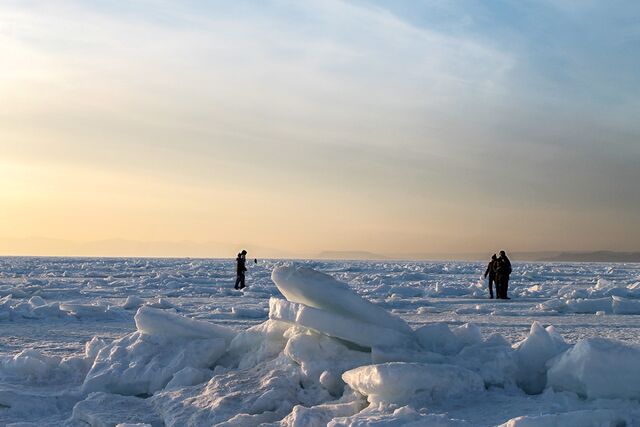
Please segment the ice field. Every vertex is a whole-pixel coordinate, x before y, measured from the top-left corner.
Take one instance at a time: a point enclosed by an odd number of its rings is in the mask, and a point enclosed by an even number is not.
[[[640,426],[640,264],[534,263],[514,262],[510,285],[510,301],[490,300],[481,276],[486,264],[463,262],[270,261],[248,262],[247,289],[234,291],[235,260],[158,259],[18,258],[0,258],[0,426],[112,426],[134,424],[156,426],[548,426]]]

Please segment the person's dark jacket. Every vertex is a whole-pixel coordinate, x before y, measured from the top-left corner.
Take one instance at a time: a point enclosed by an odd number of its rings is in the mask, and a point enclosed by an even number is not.
[[[496,274],[500,276],[507,276],[511,274],[512,270],[511,264],[509,259],[505,256],[501,256],[497,261],[496,270]]]
[[[239,254],[236,260],[237,262],[237,274],[240,275],[247,271],[247,269],[245,265],[246,261],[245,257]]]
[[[484,277],[488,277],[487,276],[491,279],[495,278],[496,270],[497,259],[492,259],[488,264],[487,268],[484,274]]]

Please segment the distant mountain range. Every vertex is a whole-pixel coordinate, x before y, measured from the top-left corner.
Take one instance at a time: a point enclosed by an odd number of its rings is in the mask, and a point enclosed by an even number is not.
[[[593,252],[561,252],[555,255],[541,258],[540,261],[552,261],[595,262],[626,262],[635,263],[640,262],[640,252],[627,252],[605,251],[595,251]]]
[[[508,252],[508,256],[515,261],[536,261],[559,262],[640,262],[640,252],[594,251],[589,252],[555,251],[533,251],[531,252]],[[473,261],[484,261],[490,258],[493,252],[479,253],[417,253],[395,254],[380,254],[364,251],[325,251],[318,254],[318,259],[364,260],[450,260]]]
[[[324,251],[317,254],[317,259],[338,260],[386,260],[391,258],[387,256],[366,251]]]

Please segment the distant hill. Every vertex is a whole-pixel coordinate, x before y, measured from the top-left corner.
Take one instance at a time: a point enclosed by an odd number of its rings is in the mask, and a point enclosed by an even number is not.
[[[338,260],[383,260],[390,259],[386,256],[366,251],[324,251],[317,254],[317,258],[321,259]]]
[[[627,252],[605,251],[595,251],[591,252],[561,252],[556,255],[544,258],[543,261],[591,262],[630,262],[635,263],[640,262],[640,252]]]

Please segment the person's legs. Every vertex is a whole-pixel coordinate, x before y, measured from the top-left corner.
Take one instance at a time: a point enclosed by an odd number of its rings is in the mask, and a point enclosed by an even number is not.
[[[507,295],[508,288],[509,276],[507,276],[509,275],[505,276],[504,281],[502,287],[502,291],[503,293],[502,298],[506,299],[510,299],[509,298]]]
[[[240,284],[239,289],[243,289],[245,286],[245,275],[244,273],[240,275]]]
[[[239,273],[236,278],[234,287],[236,290],[240,288],[238,287],[241,280]]]
[[[488,285],[490,294],[490,298],[492,299],[494,298],[493,287],[494,279],[493,277],[489,277],[488,281]],[[496,294],[497,292],[497,283],[496,285]]]
[[[499,275],[497,275],[495,279],[495,285],[496,295],[496,299],[501,299],[502,297],[502,277]]]

